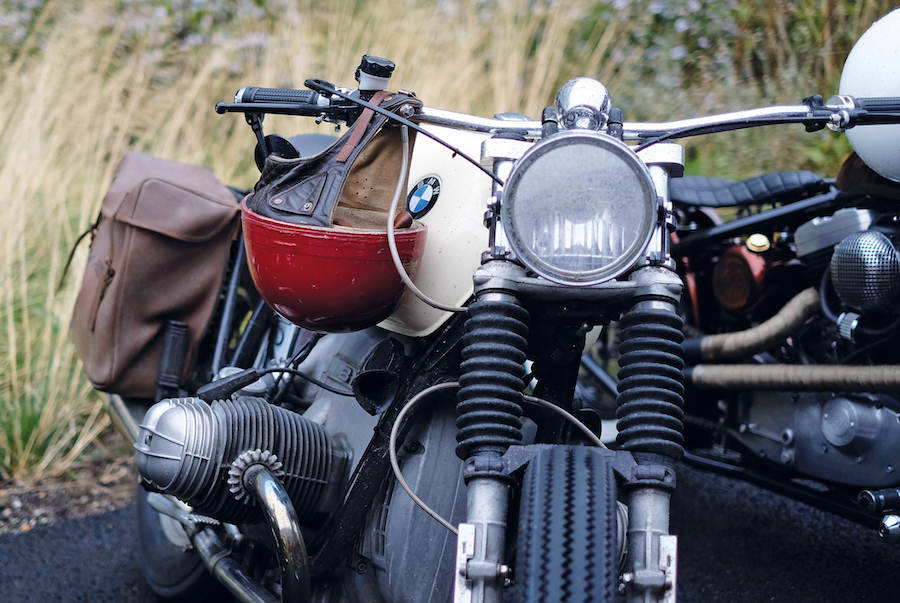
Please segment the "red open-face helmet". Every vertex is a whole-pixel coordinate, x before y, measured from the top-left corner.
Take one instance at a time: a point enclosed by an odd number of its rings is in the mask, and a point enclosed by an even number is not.
[[[280,314],[295,324],[315,331],[336,332],[358,330],[377,324],[392,313],[404,289],[403,283],[392,261],[385,232],[342,227],[323,227],[284,222],[258,214],[248,208],[245,200],[242,206],[243,233],[251,275],[263,299]],[[411,275],[414,271],[424,248],[426,229],[420,222],[414,222],[410,228],[396,231],[395,238],[401,262]]]
[[[391,257],[386,230],[388,220],[396,221],[390,210],[395,190],[402,190],[407,174],[402,168],[409,147],[398,128],[387,125],[387,116],[366,109],[342,137],[320,152],[304,157],[286,158],[272,152],[265,160],[260,178],[253,192],[242,203],[243,232],[252,278],[265,301],[283,316],[298,325],[317,331],[352,331],[372,326],[391,315],[405,287]],[[409,274],[415,270],[424,248],[425,225],[413,221],[409,227],[396,230],[395,238],[401,262]],[[389,111],[422,104],[409,94],[378,91],[370,101]]]

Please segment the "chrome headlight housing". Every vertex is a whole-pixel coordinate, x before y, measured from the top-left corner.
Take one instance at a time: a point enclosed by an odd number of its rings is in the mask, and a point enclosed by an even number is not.
[[[607,135],[588,131],[565,131],[550,136],[531,147],[517,162],[505,184],[501,204],[501,221],[511,249],[525,266],[540,276],[561,284],[573,286],[589,286],[610,280],[626,272],[640,257],[649,243],[656,221],[658,203],[653,181],[646,166],[624,143]]]

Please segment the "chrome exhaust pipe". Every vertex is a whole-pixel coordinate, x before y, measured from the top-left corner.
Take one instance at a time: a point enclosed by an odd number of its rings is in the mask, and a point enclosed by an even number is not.
[[[281,572],[281,601],[303,603],[309,601],[311,594],[308,555],[296,512],[285,488],[266,466],[256,464],[249,467],[242,473],[241,480],[246,491],[258,505],[272,534]],[[278,600],[262,586],[246,575],[238,563],[230,557],[230,552],[223,545],[216,532],[208,528],[200,529],[196,517],[181,509],[170,495],[152,493],[151,507],[175,519],[183,526],[197,552],[210,572],[242,603],[274,603]]]
[[[282,601],[305,602],[310,600],[310,582],[308,556],[304,540],[300,528],[298,517],[288,494],[281,482],[265,466],[257,464],[250,467],[244,471],[243,478],[244,486],[262,510],[273,537],[281,571]]]
[[[238,563],[230,557],[230,553],[222,544],[215,532],[210,529],[204,529],[195,533],[191,540],[195,549],[203,560],[207,568],[227,589],[237,600],[243,603],[276,603],[277,599],[251,578],[246,575]]]

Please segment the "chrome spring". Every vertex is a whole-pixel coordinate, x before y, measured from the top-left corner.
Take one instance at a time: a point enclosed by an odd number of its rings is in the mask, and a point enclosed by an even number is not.
[[[641,308],[640,304],[623,316],[619,323],[619,374],[617,419],[617,443],[622,447],[633,452],[657,453],[677,460],[683,453],[683,383],[682,320],[673,309]]]
[[[469,306],[463,342],[460,383],[457,400],[457,456],[465,460],[480,452],[494,452],[501,454],[511,445],[522,442],[521,424],[524,366],[528,329],[528,313],[511,294],[499,293],[487,293]]]

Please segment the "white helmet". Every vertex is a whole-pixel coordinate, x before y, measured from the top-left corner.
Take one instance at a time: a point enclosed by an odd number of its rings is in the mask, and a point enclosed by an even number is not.
[[[874,23],[858,40],[851,51],[844,65],[839,89],[841,95],[848,95],[859,98],[872,97],[900,97],[900,9],[895,9]],[[862,126],[849,129],[846,133],[852,146],[869,167],[890,180],[900,181],[900,123],[890,125]]]

